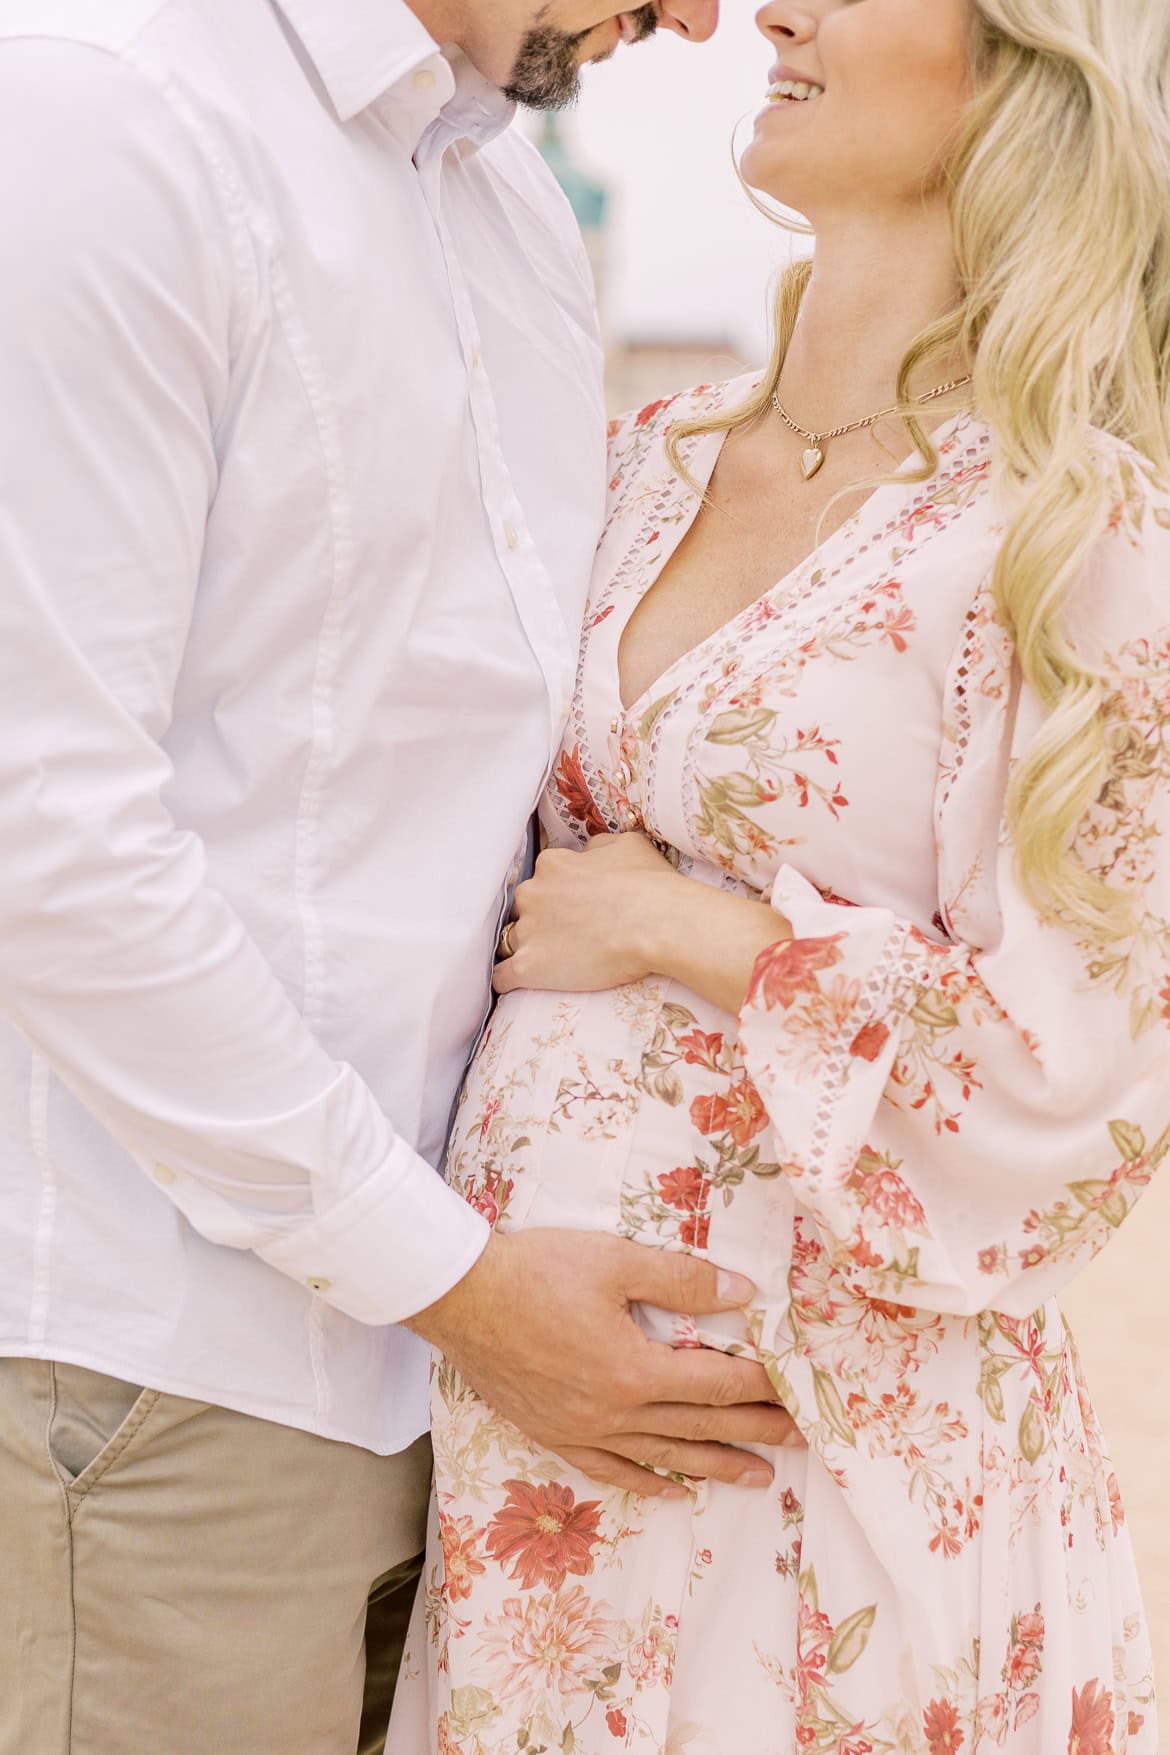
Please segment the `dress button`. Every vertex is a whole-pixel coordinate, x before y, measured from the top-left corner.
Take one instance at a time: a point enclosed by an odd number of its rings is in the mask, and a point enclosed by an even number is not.
[[[615,735],[618,733],[620,724],[619,718],[616,717],[611,720],[610,727],[611,734]]]
[[[313,1292],[319,1294],[327,1293],[330,1289],[331,1283],[328,1279],[319,1277],[311,1277],[306,1282],[307,1287]]]
[[[479,350],[475,349],[471,356],[471,365],[473,370],[478,371],[481,365],[481,356]]]
[[[520,539],[519,534],[514,524],[510,522],[504,525],[504,537],[508,548],[513,551],[518,548]]]
[[[155,1179],[160,1185],[167,1186],[173,1184],[177,1179],[175,1170],[162,1163],[155,1165],[154,1172]]]
[[[435,75],[433,71],[427,68],[421,68],[413,76],[413,86],[415,91],[421,95],[429,92],[435,87]]]

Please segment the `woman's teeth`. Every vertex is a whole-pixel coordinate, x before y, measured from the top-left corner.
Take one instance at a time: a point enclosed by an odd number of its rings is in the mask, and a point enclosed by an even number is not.
[[[769,88],[767,99],[770,104],[779,104],[787,102],[805,102],[821,96],[824,88],[812,83],[784,80]]]

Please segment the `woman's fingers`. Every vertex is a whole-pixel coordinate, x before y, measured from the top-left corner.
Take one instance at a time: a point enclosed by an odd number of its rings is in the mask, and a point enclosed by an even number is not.
[[[771,1486],[775,1473],[769,1463],[755,1454],[719,1444],[696,1443],[658,1438],[636,1433],[620,1435],[611,1441],[616,1451],[644,1467],[665,1473],[719,1480],[731,1485],[759,1489]]]
[[[690,1496],[686,1487],[612,1452],[586,1447],[568,1446],[557,1451],[565,1461],[599,1484],[638,1494],[646,1497],[685,1498]]]
[[[723,1417],[735,1411],[741,1404],[778,1403],[780,1398],[764,1367],[756,1361],[730,1355],[708,1348],[672,1348],[663,1343],[647,1342],[646,1380],[654,1385],[646,1401],[651,1405],[679,1403],[701,1406],[713,1417],[720,1420],[720,1430],[711,1434],[723,1441]]]
[[[632,1426],[644,1436],[652,1434],[667,1439],[680,1439],[692,1442],[778,1447],[805,1444],[788,1411],[773,1402],[749,1404],[723,1409],[712,1409],[685,1403],[661,1403],[637,1410]]]

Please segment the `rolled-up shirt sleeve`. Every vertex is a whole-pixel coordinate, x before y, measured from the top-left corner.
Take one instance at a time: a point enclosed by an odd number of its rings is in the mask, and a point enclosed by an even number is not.
[[[203,845],[164,806],[170,766],[162,744],[197,596],[207,512],[217,488],[217,436],[230,408],[232,352],[249,311],[247,244],[214,163],[176,101],[125,64],[73,44],[34,42],[9,47],[0,63],[0,235],[6,240],[0,310],[0,1007],[204,1237],[257,1255],[363,1323],[397,1322],[433,1302],[470,1270],[489,1231],[400,1135],[356,1070],[326,1053],[226,899],[210,883]]]

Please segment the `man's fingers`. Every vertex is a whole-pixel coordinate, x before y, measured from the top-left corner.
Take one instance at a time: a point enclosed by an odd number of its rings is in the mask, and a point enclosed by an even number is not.
[[[724,1445],[786,1446],[800,1440],[794,1421],[781,1405],[758,1403],[720,1409],[684,1403],[659,1403],[638,1408],[630,1417],[630,1425],[635,1431],[648,1436]]]
[[[568,1446],[557,1451],[566,1462],[599,1484],[649,1497],[684,1498],[689,1496],[686,1488],[622,1456],[601,1449]]]
[[[764,1488],[770,1486],[775,1472],[767,1462],[752,1453],[717,1444],[705,1444],[655,1438],[642,1434],[619,1435],[610,1441],[624,1455],[649,1468],[696,1478],[713,1479],[747,1488]]]
[[[757,1362],[724,1354],[713,1349],[671,1348],[661,1343],[649,1343],[647,1402],[692,1403],[716,1410],[752,1403],[778,1404],[779,1396],[764,1367]]]
[[[706,1260],[674,1250],[656,1249],[632,1242],[621,1241],[617,1247],[624,1253],[617,1260],[622,1290],[628,1301],[645,1303],[673,1312],[695,1315],[711,1314],[744,1307],[756,1292],[753,1283],[743,1276],[720,1268]]]

